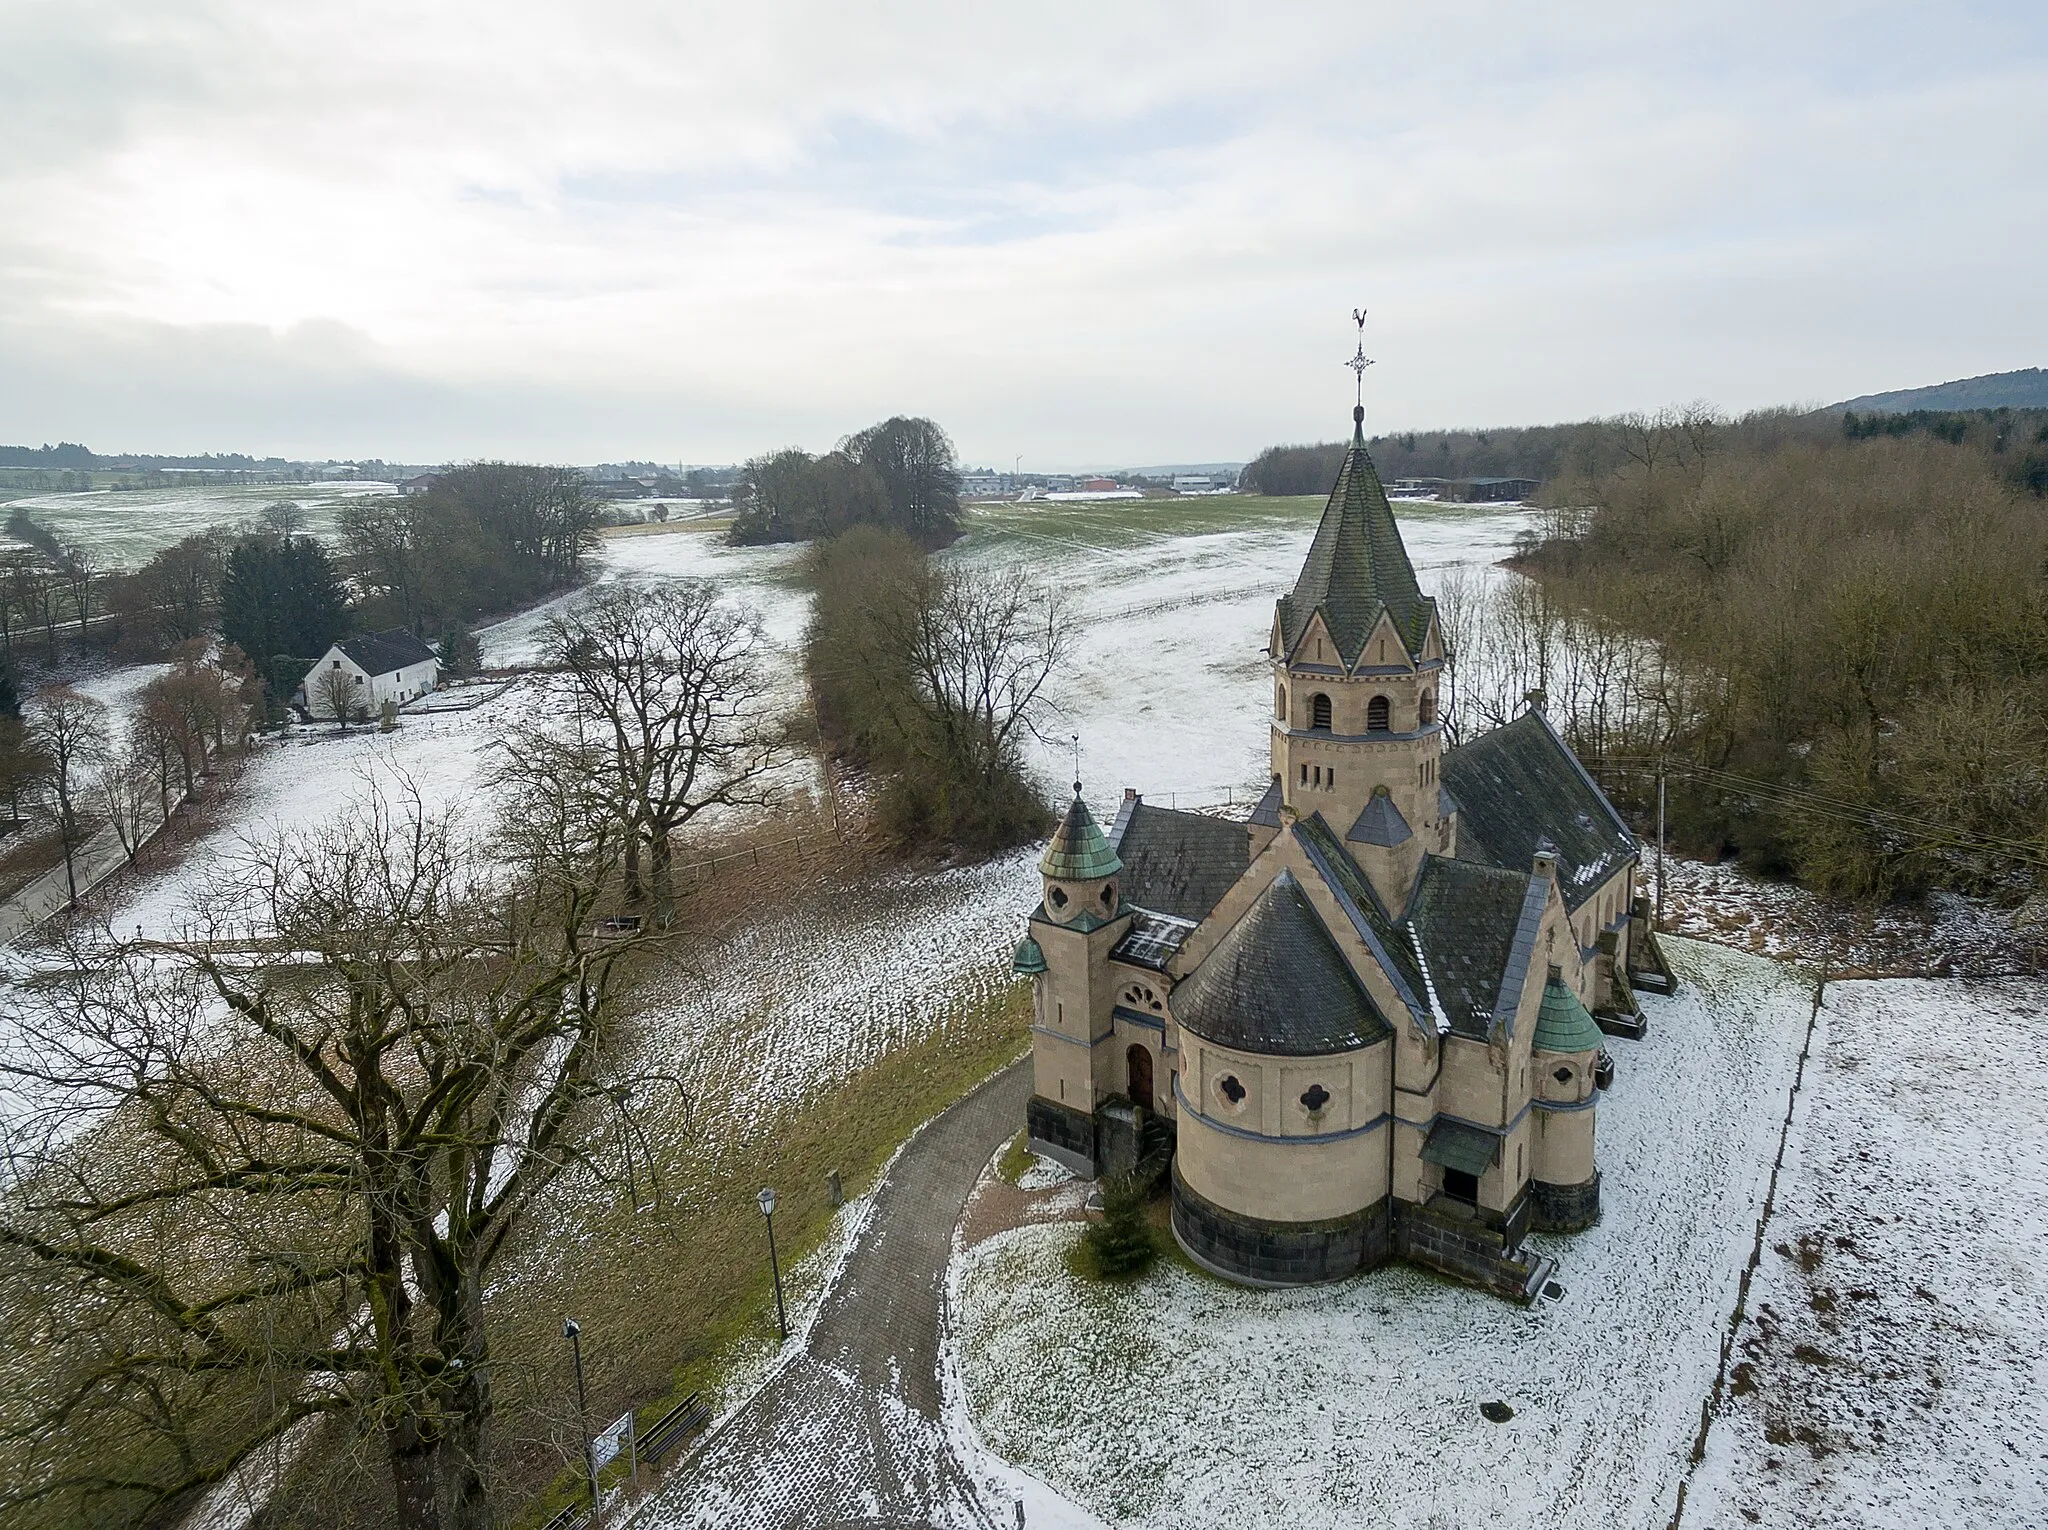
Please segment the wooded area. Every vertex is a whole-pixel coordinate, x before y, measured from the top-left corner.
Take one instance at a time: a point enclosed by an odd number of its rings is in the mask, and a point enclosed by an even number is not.
[[[927,419],[898,416],[846,437],[833,451],[816,458],[796,447],[762,455],[745,463],[733,492],[737,514],[729,537],[740,545],[806,540],[834,536],[857,525],[893,528],[926,549],[946,545],[958,535],[960,477],[952,441],[938,425]]]
[[[1860,421],[1769,412],[1728,421],[1690,410],[1612,424],[1591,463],[1569,464],[1547,491],[1547,524],[1517,563],[1537,581],[1507,594],[1486,620],[1449,605],[1452,634],[1475,660],[1488,644],[1521,649],[1550,696],[1551,714],[1590,763],[1668,759],[1701,769],[1672,776],[1670,804],[1675,841],[1705,854],[1737,850],[1750,865],[1835,892],[1881,898],[1943,887],[2022,896],[2048,861],[2048,479],[2048,412],[1998,411],[1922,418],[1874,431]]]

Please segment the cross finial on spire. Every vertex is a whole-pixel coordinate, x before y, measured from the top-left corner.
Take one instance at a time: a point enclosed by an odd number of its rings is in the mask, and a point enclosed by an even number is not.
[[[1358,330],[1358,342],[1356,354],[1347,364],[1356,373],[1356,390],[1354,420],[1362,424],[1363,414],[1362,387],[1364,370],[1375,362],[1366,357],[1363,350],[1363,329],[1369,311],[1363,308],[1354,309],[1353,318]]]

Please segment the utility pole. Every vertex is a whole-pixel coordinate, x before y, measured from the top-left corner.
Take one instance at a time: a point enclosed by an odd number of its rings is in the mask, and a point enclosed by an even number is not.
[[[1660,756],[1658,767],[1657,783],[1658,815],[1656,878],[1656,906],[1654,928],[1662,930],[1664,918],[1666,814],[1666,779],[1664,763]]]

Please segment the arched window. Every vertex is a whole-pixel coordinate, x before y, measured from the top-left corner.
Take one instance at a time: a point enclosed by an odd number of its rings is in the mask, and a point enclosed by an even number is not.
[[[1287,715],[1287,694],[1285,686],[1277,687],[1275,710],[1276,718],[1285,722]]]
[[[1379,695],[1372,698],[1367,707],[1367,731],[1372,732],[1381,732],[1388,731],[1390,727],[1390,702],[1386,696]]]
[[[1436,723],[1436,703],[1433,691],[1425,690],[1420,695],[1420,722],[1425,727]]]
[[[1332,727],[1332,705],[1329,695],[1317,692],[1311,699],[1311,726],[1314,730],[1328,732]]]

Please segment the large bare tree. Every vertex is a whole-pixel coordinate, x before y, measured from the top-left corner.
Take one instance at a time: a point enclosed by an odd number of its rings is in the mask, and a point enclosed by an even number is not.
[[[616,821],[531,779],[487,841],[417,803],[371,800],[321,828],[253,845],[201,900],[202,928],[177,944],[70,937],[40,988],[14,993],[0,1064],[15,1106],[8,1119],[9,1184],[0,1195],[0,1306],[17,1341],[33,1329],[36,1363],[15,1354],[0,1411],[0,1518],[39,1511],[44,1523],[136,1523],[235,1472],[312,1419],[338,1415],[382,1447],[398,1522],[409,1530],[484,1530],[494,1522],[484,1467],[494,1381],[488,1293],[499,1259],[565,1173],[600,1162],[619,1129],[623,1081],[609,1076],[611,1031],[630,941],[594,938],[592,914],[616,860]]]
[[[574,742],[559,745],[604,758],[603,791],[625,833],[623,854],[628,902],[652,901],[655,923],[665,925],[674,917],[673,838],[708,809],[759,804],[781,731],[770,718],[760,625],[752,612],[724,601],[715,586],[695,579],[659,584],[613,583],[591,591],[548,622],[543,647],[573,713]],[[546,734],[527,738],[527,751],[544,751]]]
[[[81,810],[110,743],[103,704],[67,686],[53,686],[40,693],[29,726],[29,739],[48,766],[51,806],[61,841],[70,903],[77,902],[76,855],[84,840],[85,821]]]

